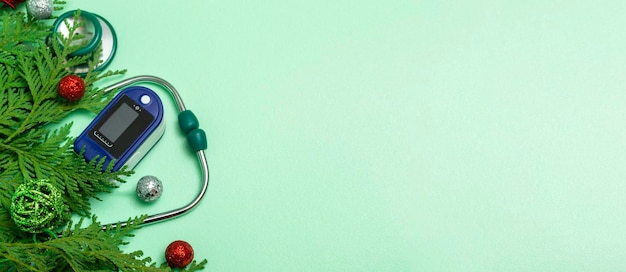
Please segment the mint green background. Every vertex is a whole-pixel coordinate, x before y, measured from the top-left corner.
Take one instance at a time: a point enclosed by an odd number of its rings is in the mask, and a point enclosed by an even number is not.
[[[179,238],[194,245],[197,259],[208,259],[208,271],[626,271],[626,169],[626,76],[625,1],[430,1],[109,1],[70,1],[69,8],[81,8],[104,16],[116,27],[120,47],[110,69],[129,68],[127,75],[151,74],[166,78],[180,90],[188,107],[195,111],[208,134],[211,183],[207,196],[195,210],[181,218],[138,230],[127,250],[141,249],[159,263],[164,261],[163,252],[168,243]],[[163,139],[136,169],[138,173],[114,193],[93,206],[102,221],[115,221],[139,214],[168,210],[185,204],[197,193],[199,176],[194,156],[184,152],[185,142],[175,127],[173,107],[168,106],[168,129]],[[165,184],[164,196],[153,205],[140,204],[133,196],[135,181],[145,174],[157,175]],[[86,114],[74,116],[76,133],[91,117]]]

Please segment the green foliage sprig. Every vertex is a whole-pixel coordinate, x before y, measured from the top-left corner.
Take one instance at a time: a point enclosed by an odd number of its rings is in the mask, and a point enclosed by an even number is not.
[[[25,14],[5,10],[1,16],[3,22],[10,22],[14,31],[8,31],[6,24],[0,33],[0,45],[4,50],[0,55],[0,98],[0,179],[0,189],[4,208],[9,193],[26,179],[47,178],[57,187],[64,191],[64,201],[70,211],[83,215],[89,215],[89,199],[95,197],[98,192],[107,192],[115,186],[114,180],[122,182],[121,176],[131,174],[126,171],[113,173],[109,170],[103,173],[94,166],[101,165],[102,160],[86,164],[82,158],[74,154],[69,136],[71,123],[51,132],[48,125],[61,122],[71,112],[81,109],[96,111],[104,106],[110,99],[111,94],[103,93],[92,85],[101,78],[124,73],[124,71],[115,71],[102,74],[93,70],[98,61],[96,57],[100,52],[78,57],[69,57],[81,44],[69,45],[81,40],[81,36],[71,32],[82,25],[78,24],[71,27],[69,37],[51,36],[51,40],[59,40],[61,44],[55,42],[45,43],[46,37],[50,35],[49,26],[40,21],[24,20]],[[61,78],[70,74],[69,67],[89,63],[90,70],[85,77],[86,93],[79,103],[69,103],[58,95],[57,85]]]
[[[129,219],[126,229],[115,228],[104,231],[94,216],[92,224],[83,228],[83,219],[76,225],[69,224],[59,238],[45,234],[33,235],[22,231],[14,224],[9,212],[11,197],[17,186],[30,179],[45,178],[62,191],[63,201],[69,211],[62,220],[69,221],[71,213],[91,217],[89,200],[96,198],[99,192],[109,192],[131,172],[124,169],[116,172],[111,171],[112,164],[102,172],[103,158],[87,162],[73,151],[70,133],[71,123],[59,126],[63,119],[76,110],[99,111],[112,99],[112,94],[105,93],[93,84],[104,78],[122,74],[125,70],[101,72],[94,71],[100,51],[72,58],[71,54],[84,44],[75,44],[84,37],[73,32],[81,23],[71,26],[67,37],[51,33],[49,22],[34,19],[19,11],[0,6],[0,270],[35,271],[83,271],[87,270],[126,271],[170,271],[166,265],[157,266],[148,258],[141,258],[142,252],[123,253],[119,247],[128,243],[124,239],[132,236],[131,232],[136,230],[145,217]],[[61,78],[70,74],[70,67],[88,64],[89,69],[84,78],[86,89],[84,97],[77,103],[68,102],[58,95],[57,86]],[[184,271],[192,271],[205,268],[206,260],[199,263],[194,262]],[[55,10],[62,9],[63,1],[55,0]],[[51,125],[58,126],[51,130]]]
[[[115,271],[120,268],[124,271],[169,271],[170,269],[163,265],[157,267],[149,257],[141,258],[142,254],[139,250],[125,255],[117,246],[129,244],[123,239],[135,236],[131,233],[137,229],[146,216],[136,217],[127,221],[127,227],[123,228],[109,226],[104,231],[94,215],[93,223],[83,228],[83,218],[77,224],[68,226],[62,233],[62,238],[29,244],[21,243],[0,243],[0,255],[6,258],[7,262],[11,262],[33,271],[48,271],[52,266],[54,271],[91,271],[95,268],[99,271]],[[207,261],[198,263],[194,261],[182,271],[195,271],[203,268]],[[0,262],[0,268],[4,267]]]

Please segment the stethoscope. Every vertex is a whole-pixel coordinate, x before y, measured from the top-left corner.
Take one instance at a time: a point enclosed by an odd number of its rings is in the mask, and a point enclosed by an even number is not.
[[[130,78],[111,85],[103,89],[104,94],[109,92],[140,83],[152,83],[160,86],[169,93],[175,102],[178,114],[178,122],[179,126],[186,136],[192,151],[196,153],[201,172],[201,189],[194,199],[185,206],[165,212],[150,215],[144,219],[142,225],[152,224],[175,218],[185,214],[197,206],[207,191],[209,180],[209,172],[208,163],[204,151],[207,147],[207,142],[205,132],[199,128],[199,123],[193,112],[187,110],[179,93],[172,84],[161,78],[154,76],[144,75]],[[101,71],[108,65],[115,54],[117,46],[117,39],[114,29],[108,21],[96,14],[84,11],[80,11],[79,15],[76,11],[69,11],[58,17],[54,24],[54,33],[67,36],[71,27],[75,23],[79,23],[84,46],[73,53],[74,56],[85,55],[95,51],[101,45],[102,50],[95,70]],[[102,226],[103,229],[125,227],[128,223],[123,220],[118,223],[106,224]],[[71,67],[71,71],[78,74],[82,74],[88,72],[88,67],[84,66]]]
[[[193,151],[196,152],[202,175],[202,188],[196,197],[187,205],[170,211],[151,215],[144,219],[143,224],[150,224],[177,217],[188,212],[198,204],[205,194],[208,187],[209,179],[209,172],[208,163],[206,159],[204,151],[207,147],[206,142],[206,136],[203,130],[199,129],[199,124],[193,112],[187,110],[180,95],[173,85],[165,80],[154,76],[144,75],[130,78],[104,88],[103,92],[108,93],[114,90],[125,87],[144,82],[157,84],[167,90],[174,100],[178,111],[179,126],[187,135],[187,139]],[[121,227],[127,226],[126,221],[109,225],[114,228],[118,225]],[[103,229],[107,228],[106,224]]]
[[[82,35],[81,39],[74,42],[81,43],[82,47],[73,52],[70,56],[81,56],[89,54],[95,51],[101,46],[101,53],[98,57],[98,62],[93,70],[98,71],[102,71],[112,60],[117,49],[117,35],[112,25],[105,19],[97,14],[88,12],[83,10],[79,11],[74,10],[64,13],[57,18],[53,24],[53,33],[57,33],[57,39],[61,35],[68,37],[70,32],[70,28],[77,26],[73,33]],[[76,74],[82,75],[88,72],[88,64],[71,67],[70,71]]]

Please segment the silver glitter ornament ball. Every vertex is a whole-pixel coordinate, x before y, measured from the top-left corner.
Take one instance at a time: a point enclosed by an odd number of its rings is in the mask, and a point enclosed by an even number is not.
[[[144,201],[149,202],[153,201],[157,199],[161,196],[163,190],[163,186],[161,181],[157,178],[153,176],[143,176],[138,182],[137,185],[136,190],[138,197]]]
[[[27,0],[27,4],[26,2],[28,14],[38,19],[46,19],[50,17],[51,16],[54,9],[52,0]]]

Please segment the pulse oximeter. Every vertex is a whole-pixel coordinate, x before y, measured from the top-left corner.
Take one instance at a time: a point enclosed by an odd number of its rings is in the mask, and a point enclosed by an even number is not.
[[[74,149],[76,153],[82,153],[87,161],[104,158],[103,171],[113,162],[111,170],[116,171],[126,165],[130,171],[156,143],[164,133],[165,127],[163,120],[163,105],[157,94],[149,88],[138,86],[131,86],[119,92],[112,100],[74,141]]]

